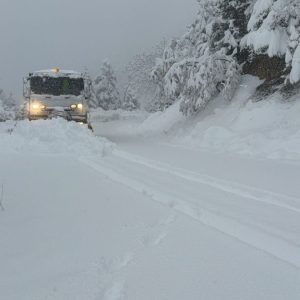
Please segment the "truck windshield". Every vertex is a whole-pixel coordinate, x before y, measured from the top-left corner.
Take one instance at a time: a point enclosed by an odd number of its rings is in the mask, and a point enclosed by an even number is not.
[[[30,78],[31,91],[35,94],[42,94],[58,96],[61,95],[72,95],[79,96],[84,88],[84,80],[81,78],[58,77],[48,77],[34,76]]]

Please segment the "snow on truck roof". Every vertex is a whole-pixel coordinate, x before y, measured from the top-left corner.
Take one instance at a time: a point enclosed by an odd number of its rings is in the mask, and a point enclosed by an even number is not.
[[[31,76],[38,76],[45,77],[43,76],[52,77],[62,77],[79,78],[83,78],[84,76],[84,74],[76,71],[70,70],[61,70],[57,68],[54,69],[44,70],[35,71],[31,73]]]

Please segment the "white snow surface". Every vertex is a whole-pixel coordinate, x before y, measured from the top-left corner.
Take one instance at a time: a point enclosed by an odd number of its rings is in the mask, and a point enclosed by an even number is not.
[[[274,4],[274,0],[257,0],[254,5],[252,14],[248,24],[248,29],[249,33],[242,39],[242,44],[245,46],[252,47],[258,52],[265,47],[268,47],[267,53],[270,57],[277,56],[281,56],[286,54],[288,47],[289,38],[285,28],[278,26],[274,20],[276,18],[275,11],[284,11],[286,3],[278,1]],[[272,5],[273,6],[274,11],[272,11]],[[261,23],[258,27],[258,25],[261,21]]]
[[[52,120],[23,121],[15,122],[12,121],[0,124],[0,138],[1,142],[0,153],[9,153],[13,152],[18,153],[43,154],[51,154],[84,155],[105,155],[111,152],[113,148],[113,144],[104,138],[95,138],[94,134],[84,125],[74,122],[68,122],[62,119],[54,119]]]
[[[82,78],[84,77],[83,73],[77,72],[79,71],[67,70],[60,70],[59,68],[59,72],[57,72],[52,69],[48,69],[44,70],[40,70],[32,72],[33,76],[39,76],[56,77],[62,77],[66,76],[72,78]]]
[[[0,297],[6,300],[30,300],[34,299],[63,300],[121,300],[169,300],[195,299],[216,300],[294,300],[300,297],[300,224],[299,103],[294,99],[284,104],[278,95],[257,103],[251,101],[255,88],[260,82],[254,77],[243,77],[240,87],[231,103],[218,98],[208,106],[207,110],[192,119],[187,119],[178,112],[178,103],[164,112],[151,115],[144,112],[93,111],[94,134],[83,125],[62,120],[0,123]]]
[[[295,51],[292,62],[292,68],[290,76],[290,80],[292,84],[297,82],[300,81],[300,44],[299,44]]]
[[[197,116],[192,119],[188,119],[179,112],[179,102],[172,106],[165,111],[156,113],[149,116],[140,126],[133,128],[139,135],[146,136],[154,136],[161,135],[173,143],[183,145],[187,147],[222,153],[245,155],[259,158],[300,160],[300,108],[299,95],[296,95],[287,102],[283,101],[281,94],[275,94],[264,100],[259,102],[252,101],[255,89],[261,82],[257,78],[250,76],[243,76],[239,87],[233,99],[229,102],[219,97],[209,104],[208,108]]]
[[[288,41],[288,37],[286,31],[282,29],[271,30],[263,28],[261,28],[255,32],[251,32],[244,37],[241,44],[245,47],[250,47],[252,46],[254,50],[258,52],[265,47],[269,48],[268,49],[267,53],[269,57],[277,56],[282,56],[286,54],[287,50]]]

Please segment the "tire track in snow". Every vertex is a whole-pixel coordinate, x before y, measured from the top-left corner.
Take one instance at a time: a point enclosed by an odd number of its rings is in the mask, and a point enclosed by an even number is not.
[[[171,195],[152,188],[136,179],[130,178],[130,174],[126,176],[115,170],[106,166],[99,161],[96,162],[83,156],[79,161],[97,172],[113,181],[123,185],[142,194],[147,195],[156,201],[171,208],[179,213],[183,214],[193,219],[201,222],[201,223],[238,240],[250,246],[263,251],[300,269],[300,250],[299,246],[263,230],[259,230],[251,225],[246,225],[232,218],[220,215],[209,210],[198,207],[194,201],[187,201],[193,199],[187,199],[187,195]],[[238,194],[239,196],[244,197],[244,192],[242,195]],[[166,172],[165,168],[162,172]]]
[[[113,154],[121,158],[144,166],[152,169],[170,174],[184,179],[190,181],[199,183],[204,184],[217,189],[239,196],[256,201],[261,202],[272,205],[299,213],[300,213],[300,208],[288,203],[300,203],[300,199],[293,197],[264,190],[237,183],[198,173],[179,168],[173,167],[167,164],[159,163],[155,161],[146,159],[120,150],[115,150]]]

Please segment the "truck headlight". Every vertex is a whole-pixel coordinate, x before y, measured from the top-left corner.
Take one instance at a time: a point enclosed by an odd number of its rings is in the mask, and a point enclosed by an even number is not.
[[[83,104],[79,103],[80,104],[73,104],[69,107],[72,107],[70,108],[74,110],[77,109],[82,110],[83,108]]]
[[[42,104],[35,102],[36,103],[32,103],[30,106],[31,109],[37,111],[39,111],[47,108],[46,107],[44,104]]]
[[[32,109],[37,110],[40,108],[40,105],[36,103],[33,103],[31,106]]]

